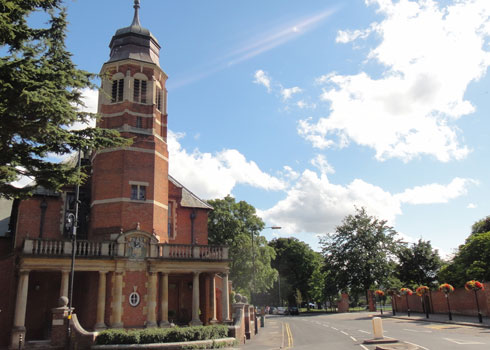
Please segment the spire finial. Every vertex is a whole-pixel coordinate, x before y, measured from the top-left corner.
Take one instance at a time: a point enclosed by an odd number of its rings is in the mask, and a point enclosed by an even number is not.
[[[132,26],[140,26],[139,16],[140,0],[134,0],[134,6],[133,6],[135,10],[134,17],[133,19]]]

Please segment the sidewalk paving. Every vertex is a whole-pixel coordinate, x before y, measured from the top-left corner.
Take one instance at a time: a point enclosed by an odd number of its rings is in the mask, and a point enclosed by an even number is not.
[[[448,314],[429,314],[429,318],[427,319],[425,313],[412,312],[409,318],[406,312],[396,312],[396,316],[393,316],[392,312],[384,312],[382,317],[386,317],[418,321],[434,322],[451,324],[460,325],[480,327],[490,328],[490,317],[483,317],[482,319],[483,323],[479,323],[478,315],[473,316],[459,315],[452,314],[452,321],[449,320]],[[379,312],[377,316],[382,316]]]

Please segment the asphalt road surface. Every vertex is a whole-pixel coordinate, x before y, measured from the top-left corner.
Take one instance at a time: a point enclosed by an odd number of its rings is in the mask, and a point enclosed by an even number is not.
[[[363,344],[363,340],[372,339],[372,314],[364,312],[362,313],[328,314],[304,314],[297,316],[271,316],[266,319],[266,329],[262,328],[261,333],[253,340],[241,348],[246,349],[266,350],[277,349],[304,349],[315,350],[319,349],[352,350],[372,350],[377,346]],[[483,328],[457,325],[405,320],[390,318],[383,318],[384,336],[398,339],[409,348],[410,344],[414,349],[433,350],[442,350],[490,349],[490,328]]]

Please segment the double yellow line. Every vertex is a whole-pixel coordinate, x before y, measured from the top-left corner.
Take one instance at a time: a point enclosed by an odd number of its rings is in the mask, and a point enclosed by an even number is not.
[[[293,339],[292,333],[290,328],[289,323],[284,323],[284,325],[286,332],[288,343],[285,349],[292,348],[294,344]]]

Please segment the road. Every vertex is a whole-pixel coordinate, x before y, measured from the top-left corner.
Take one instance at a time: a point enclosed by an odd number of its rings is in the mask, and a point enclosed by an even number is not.
[[[352,350],[368,350],[375,349],[375,346],[362,344],[364,340],[372,338],[372,314],[365,313],[325,314],[305,314],[297,316],[271,316],[266,319],[266,328],[270,327],[256,338],[241,348],[248,349],[266,350],[273,349],[304,349],[315,350],[319,349]],[[383,319],[384,335],[411,344],[417,345],[418,349],[429,350],[443,350],[490,349],[490,329],[466,326],[386,318]]]

